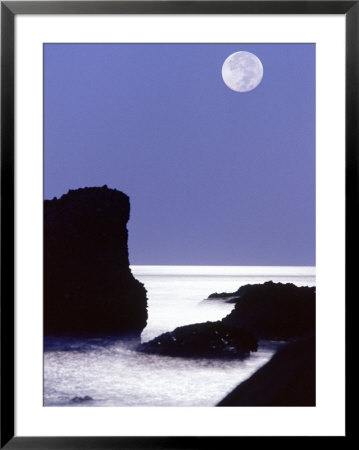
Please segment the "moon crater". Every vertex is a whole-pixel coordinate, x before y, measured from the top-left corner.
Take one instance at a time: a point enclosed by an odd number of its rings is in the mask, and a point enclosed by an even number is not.
[[[227,87],[237,92],[247,92],[256,88],[262,80],[263,76],[263,66],[259,58],[251,52],[241,51],[231,54],[224,62],[222,68],[222,78]]]

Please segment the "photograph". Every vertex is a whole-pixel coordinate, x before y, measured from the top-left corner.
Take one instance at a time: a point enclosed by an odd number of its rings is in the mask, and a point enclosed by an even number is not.
[[[43,50],[43,407],[316,407],[316,44],[308,42],[288,43],[157,43],[67,43],[44,42]]]

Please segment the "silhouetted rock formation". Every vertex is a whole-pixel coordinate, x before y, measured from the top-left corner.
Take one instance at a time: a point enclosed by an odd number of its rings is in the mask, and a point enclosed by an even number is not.
[[[239,288],[238,291],[231,293],[221,292],[223,293],[214,293],[209,295],[207,299],[221,300],[225,300],[227,304],[228,303],[232,302],[235,303],[240,297],[240,289],[242,288]]]
[[[176,328],[174,331],[165,333],[146,343],[140,345],[137,350],[147,353],[151,353],[163,355],[185,357],[222,358],[241,358],[247,356],[249,352],[257,350],[257,341],[253,334],[240,329],[227,326],[222,324],[219,322],[209,322],[189,325]]]
[[[271,360],[247,380],[242,383],[220,402],[217,406],[315,406],[315,341],[314,334],[284,346],[273,356]]]
[[[263,284],[246,285],[241,287],[235,293],[221,294],[212,294],[210,298],[237,298],[235,307],[228,316],[221,320],[223,324],[231,326],[236,326],[253,332],[258,338],[278,340],[285,340],[298,337],[315,330],[315,287],[298,287],[293,284],[274,283],[270,281]]]
[[[128,235],[126,225],[129,218],[130,206],[128,196],[116,190],[110,189],[105,186],[71,190],[59,199],[48,200],[44,202],[44,331],[46,335],[77,335],[110,334],[120,336],[138,337],[146,324],[147,316],[147,300],[145,287],[134,278],[129,268],[127,241]]]
[[[73,403],[80,403],[89,402],[93,401],[93,398],[89,396],[79,397],[81,396],[77,396],[71,399],[72,404]]]
[[[224,292],[222,293],[216,293],[210,294],[206,300],[218,300],[223,301],[226,303],[237,303],[237,302],[240,298],[239,292],[240,288],[239,290],[233,293],[228,293]]]

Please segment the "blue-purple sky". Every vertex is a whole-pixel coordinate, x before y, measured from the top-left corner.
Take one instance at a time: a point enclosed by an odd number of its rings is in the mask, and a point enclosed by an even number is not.
[[[130,264],[227,265],[315,265],[315,44],[45,44],[44,53],[45,198],[59,197],[72,188],[107,185],[129,194],[131,204],[131,217],[128,225]],[[221,76],[222,63],[230,54],[242,50],[249,51],[257,55],[263,63],[264,75],[261,84],[251,92],[237,93],[226,87]]]

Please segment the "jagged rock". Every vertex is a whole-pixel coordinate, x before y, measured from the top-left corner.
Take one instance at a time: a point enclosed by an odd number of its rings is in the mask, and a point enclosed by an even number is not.
[[[224,325],[217,321],[189,325],[176,328],[174,331],[165,333],[146,343],[139,345],[138,350],[142,352],[149,353],[172,356],[187,357],[219,358],[240,358],[248,355],[250,351],[257,351],[257,340],[252,333],[244,331],[240,329]]]
[[[224,293],[226,292],[220,293],[214,293],[209,295],[207,299],[206,299],[203,301],[210,300],[214,300],[223,301],[226,303],[237,303],[237,302],[240,298],[238,291],[237,292],[231,293]]]
[[[71,399],[72,404],[73,403],[81,403],[91,401],[93,401],[93,398],[89,396],[87,396],[81,397],[77,396]]]
[[[244,285],[234,293],[226,294],[226,297],[221,294],[214,294],[223,298],[227,298],[237,297],[236,304],[234,308],[229,315],[222,319],[222,323],[226,325],[239,327],[252,332],[259,338],[265,339],[284,340],[295,338],[315,330],[315,287],[299,287],[289,283],[285,284],[269,282],[262,284]]]
[[[59,199],[48,200],[44,201],[44,329],[45,335],[79,335],[108,334],[120,336],[138,337],[146,324],[147,316],[147,300],[145,287],[134,278],[129,268],[127,240],[128,236],[126,225],[129,218],[130,208],[128,196],[119,191],[103,186],[71,190]]]
[[[316,400],[315,377],[316,379],[315,360],[315,338],[313,334],[297,341],[287,344],[278,351],[267,364],[266,364],[247,380],[242,383],[220,402],[217,406],[315,406]]]
[[[230,293],[223,292],[221,293],[213,293],[208,296],[208,299],[215,299],[224,300],[231,299],[236,298],[234,299],[239,299],[239,295],[240,287],[236,292]]]

